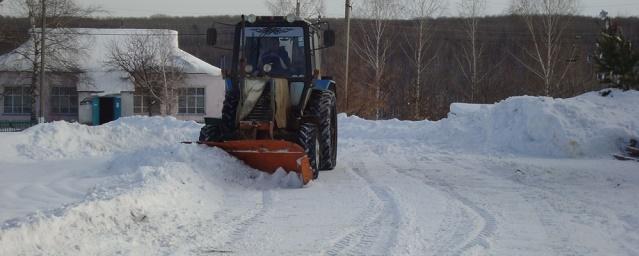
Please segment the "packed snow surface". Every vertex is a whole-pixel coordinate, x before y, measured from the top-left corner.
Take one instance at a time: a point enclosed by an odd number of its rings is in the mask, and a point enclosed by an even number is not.
[[[201,125],[168,117],[129,117],[97,127],[61,122],[39,125],[20,133],[0,133],[0,255],[375,255],[639,255],[639,163],[612,160],[610,156],[631,138],[639,138],[639,92],[614,91],[606,97],[591,93],[568,99],[536,97],[514,97],[492,105],[453,104],[448,118],[438,121],[371,121],[343,115],[339,117],[340,140],[337,169],[319,174],[321,178],[302,188],[296,175],[281,171],[268,175],[254,170],[219,149],[178,143],[196,139]]]

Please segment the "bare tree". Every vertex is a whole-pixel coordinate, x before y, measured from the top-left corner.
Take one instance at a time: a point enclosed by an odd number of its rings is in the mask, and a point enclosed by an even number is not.
[[[167,33],[166,35],[154,33],[155,34],[132,35],[124,42],[113,42],[111,48],[109,55],[109,59],[106,64],[114,69],[126,72],[138,91],[149,96],[153,99],[149,104],[154,105],[155,101],[159,106],[160,115],[169,115],[173,113],[176,105],[178,94],[178,86],[184,77],[183,68],[177,48],[171,46],[171,34]],[[150,111],[151,106],[148,106]],[[149,112],[150,115],[154,114]]]
[[[463,78],[469,86],[468,90],[470,97],[470,102],[475,102],[479,84],[485,80],[488,73],[484,67],[480,63],[484,53],[484,45],[479,41],[478,28],[479,21],[485,10],[486,6],[486,0],[462,0],[459,4],[459,14],[463,19],[463,28],[465,36],[467,40],[463,40],[460,46],[461,50],[457,56],[455,56]]]
[[[30,32],[31,36],[28,42],[14,51],[29,63],[29,87],[28,91],[31,96],[31,117],[32,121],[36,121],[36,103],[39,99],[40,95],[40,91],[44,90],[44,81],[37,81],[42,67],[41,63],[43,52],[42,45],[46,46],[45,56],[47,61],[43,71],[50,72],[80,72],[81,70],[77,63],[78,55],[82,54],[82,46],[77,44],[77,39],[78,33],[67,27],[73,21],[79,18],[87,17],[94,13],[98,12],[100,9],[96,7],[84,7],[78,4],[73,0],[20,0],[14,1],[12,7],[16,13],[29,19],[31,29]],[[43,39],[41,27],[43,17],[45,17],[46,31],[48,34]],[[46,12],[43,14],[42,1],[44,1]]]
[[[526,25],[528,31],[531,37],[532,49],[524,48],[524,56],[520,57],[513,55],[516,60],[524,66],[544,83],[544,93],[548,96],[555,90],[559,88],[571,65],[571,61],[566,64],[562,59],[571,59],[575,58],[576,50],[573,46],[571,49],[564,49],[563,44],[564,34],[572,15],[576,14],[578,10],[578,0],[513,0],[511,6],[511,12],[522,17]]]
[[[427,56],[427,53],[432,44],[431,22],[434,16],[440,14],[444,7],[442,0],[405,0],[404,6],[407,7],[406,11],[409,16],[414,19],[414,33],[404,33],[408,46],[402,49],[409,61],[414,71],[415,77],[413,83],[413,91],[414,95],[413,108],[413,115],[415,119],[422,119],[420,111],[422,108],[422,96],[421,94],[424,81],[423,77],[425,73],[430,66],[431,62],[436,58],[436,55],[431,56]]]
[[[300,3],[300,16],[307,19],[314,18],[321,16],[325,13],[326,8],[325,4],[325,0],[299,0]],[[298,0],[267,0],[266,3],[267,7],[273,15],[281,16],[285,16],[289,14],[296,14],[297,2]]]
[[[368,83],[370,91],[374,91],[374,97],[373,101],[375,114],[375,119],[379,119],[381,115],[383,88],[387,74],[387,65],[391,59],[392,49],[392,42],[394,35],[393,31],[389,27],[391,21],[398,14],[400,1],[394,0],[364,0],[359,7],[355,9],[357,18],[358,28],[358,32],[353,39],[354,51],[362,60],[371,73]]]

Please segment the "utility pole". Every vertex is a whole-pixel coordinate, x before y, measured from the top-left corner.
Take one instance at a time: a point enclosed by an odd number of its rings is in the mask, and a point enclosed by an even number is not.
[[[38,122],[42,124],[45,120],[44,113],[44,103],[43,94],[44,88],[46,84],[45,79],[45,70],[46,64],[45,66],[46,44],[45,42],[46,38],[46,0],[41,0],[41,7],[42,11],[41,18],[42,23],[41,26],[41,52],[40,50],[41,58],[40,76],[39,101],[39,118]]]
[[[299,17],[301,16],[301,7],[300,0],[297,0],[296,3],[296,16]]]
[[[349,102],[348,97],[349,91],[348,87],[349,83],[349,70],[350,48],[350,26],[351,26],[350,22],[351,8],[352,10],[351,0],[345,0],[345,17],[347,25],[346,26],[346,44],[345,75],[344,83],[345,93],[344,91],[345,99],[345,112],[347,112],[349,108]]]
[[[0,40],[2,40],[4,36],[5,35],[0,35]],[[0,8],[1,6],[1,5],[3,1],[4,0],[0,0]]]

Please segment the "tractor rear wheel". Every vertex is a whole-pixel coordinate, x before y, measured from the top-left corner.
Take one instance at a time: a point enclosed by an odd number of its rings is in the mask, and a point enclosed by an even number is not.
[[[298,143],[304,150],[309,159],[310,164],[313,171],[313,178],[317,179],[319,171],[320,149],[320,145],[317,126],[315,123],[309,122],[305,122],[300,125],[298,132]]]
[[[335,94],[331,91],[314,91],[311,96],[306,113],[307,116],[312,116],[317,118],[317,126],[320,145],[320,151],[319,170],[332,170],[336,167],[337,147],[337,124],[336,101]]]

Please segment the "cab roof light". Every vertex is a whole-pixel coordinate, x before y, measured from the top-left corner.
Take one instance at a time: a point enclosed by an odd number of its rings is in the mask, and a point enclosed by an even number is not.
[[[247,21],[250,23],[255,23],[257,20],[257,16],[253,14],[251,14],[247,17]]]

